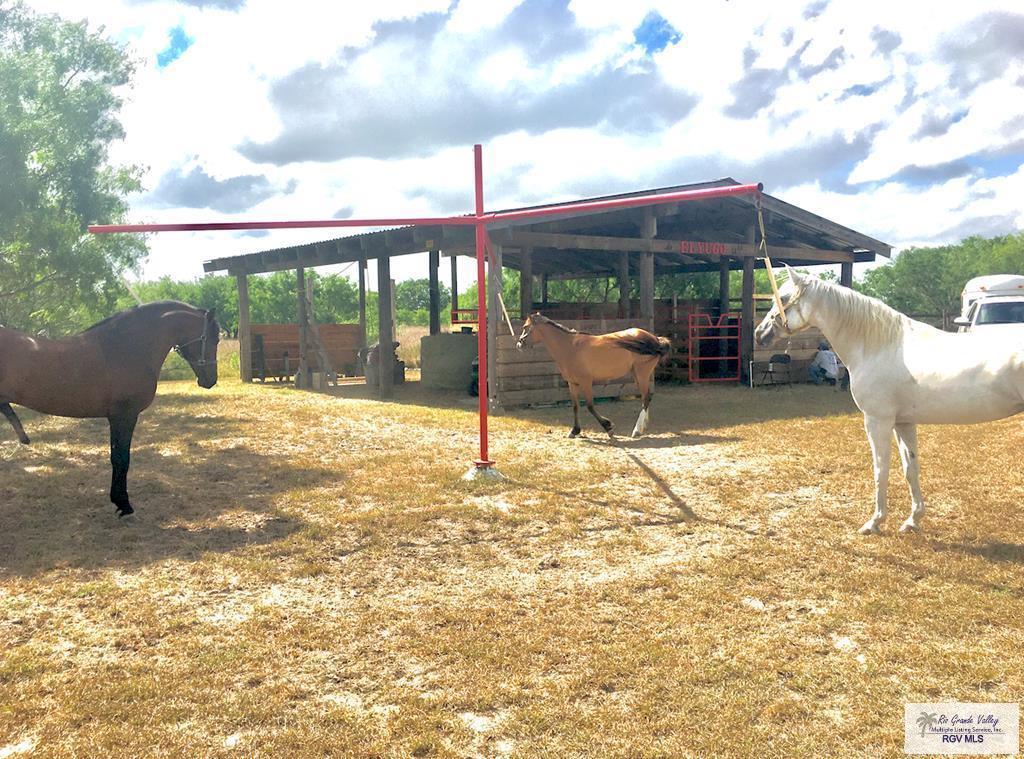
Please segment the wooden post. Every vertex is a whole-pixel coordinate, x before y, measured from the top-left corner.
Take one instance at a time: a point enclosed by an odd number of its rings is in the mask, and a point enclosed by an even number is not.
[[[719,301],[720,315],[728,313],[730,309],[730,261],[727,257],[721,256],[719,262]]]
[[[547,308],[549,300],[548,297],[548,277],[547,273],[540,274],[541,298],[541,304],[542,308]]]
[[[641,256],[640,279],[640,315],[648,330],[653,330],[654,314],[654,252],[643,252]],[[645,239],[654,239],[657,234],[657,220],[651,207],[643,208],[643,214],[641,226],[641,237]]]
[[[390,257],[385,254],[380,254],[377,259],[378,269],[378,318],[379,330],[378,353],[378,394],[381,399],[390,399],[393,395],[394,365],[392,318],[392,295],[390,271]]]
[[[753,341],[755,313],[754,304],[754,268],[756,259],[752,256],[743,257],[740,347],[741,377],[749,384],[749,372],[750,362],[753,356]],[[747,243],[754,246],[756,238],[756,227],[752,224],[747,230]]]
[[[520,284],[520,318],[525,319],[533,310],[533,284],[532,261],[532,248],[527,247],[522,249],[521,257]]]
[[[299,361],[296,371],[295,384],[297,388],[308,389],[312,386],[308,357],[308,347],[309,343],[305,269],[299,266],[296,270],[297,280],[296,292],[297,300],[297,316],[299,327]]]
[[[487,392],[489,406],[493,409],[498,405],[497,390],[497,339],[499,331],[499,325],[504,321],[498,296],[502,288],[502,245],[492,243],[494,258],[493,262],[489,261],[487,283],[488,302],[487,307],[487,325],[478,325],[480,329],[486,328],[488,344],[487,349],[487,360],[488,388],[480,388],[479,393]]]
[[[359,325],[360,347],[364,349],[367,345],[366,303],[366,276],[367,262],[366,258],[360,258],[358,262],[358,293]]]
[[[629,254],[626,250],[619,252],[618,267],[619,311],[619,318],[626,319],[630,318],[630,296],[631,286],[629,266]]]
[[[458,292],[457,259],[457,255],[451,255],[451,307],[453,310],[458,309],[459,305]]]
[[[839,282],[844,287],[852,288],[853,284],[853,261],[849,262],[845,262],[841,264],[841,268]]]
[[[390,320],[392,337],[397,336],[397,331],[398,327],[397,322],[397,311],[396,288],[396,281],[391,278],[390,285],[391,318]]]
[[[728,257],[722,255],[719,260],[719,318],[730,312],[730,261]],[[731,354],[730,340],[723,339],[718,342],[718,356],[723,357]],[[725,375],[729,372],[729,362],[724,359],[718,363],[720,374]]]
[[[237,273],[236,277],[238,297],[238,337],[240,353],[240,378],[242,382],[252,382],[252,339],[250,321],[250,309],[248,293],[248,275],[244,273]]]
[[[439,274],[440,254],[439,250],[430,250],[428,254],[429,258],[429,335],[436,335],[440,333],[440,301]]]

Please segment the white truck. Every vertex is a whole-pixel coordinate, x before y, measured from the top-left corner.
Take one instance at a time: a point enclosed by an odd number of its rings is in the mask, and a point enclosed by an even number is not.
[[[968,281],[962,293],[962,313],[954,321],[960,332],[972,332],[983,331],[987,332],[1004,331],[1024,335],[1024,276],[1003,274],[977,277]]]

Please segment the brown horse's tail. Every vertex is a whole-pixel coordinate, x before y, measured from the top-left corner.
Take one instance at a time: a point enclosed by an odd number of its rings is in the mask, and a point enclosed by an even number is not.
[[[635,336],[624,336],[616,339],[616,344],[625,349],[641,355],[655,355],[663,358],[668,355],[671,350],[671,343],[668,338],[656,336],[646,331],[639,330]]]

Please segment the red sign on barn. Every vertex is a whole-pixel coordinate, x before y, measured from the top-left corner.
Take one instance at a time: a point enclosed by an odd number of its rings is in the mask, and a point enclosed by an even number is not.
[[[686,254],[726,255],[729,253],[727,244],[715,242],[681,240],[679,244],[679,252]]]

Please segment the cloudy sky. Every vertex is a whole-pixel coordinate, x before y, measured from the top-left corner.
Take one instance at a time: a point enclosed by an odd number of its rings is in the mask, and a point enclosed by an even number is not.
[[[145,192],[132,200],[132,221],[253,220],[435,215],[472,210],[472,143],[484,144],[486,204],[495,209],[728,177],[762,183],[774,195],[899,247],[953,242],[972,234],[993,235],[1024,229],[1024,9],[1018,1],[920,4],[870,0],[649,2],[645,0],[377,0],[373,3],[277,0],[28,0],[31,7],[104,27],[107,35],[127,45],[140,66],[122,114],[128,138],[112,152],[114,161],[146,166]],[[202,260],[330,237],[330,233],[308,230],[241,234],[176,233],[152,236],[144,276],[198,277]],[[425,276],[425,257],[397,258],[393,270],[398,278]]]

